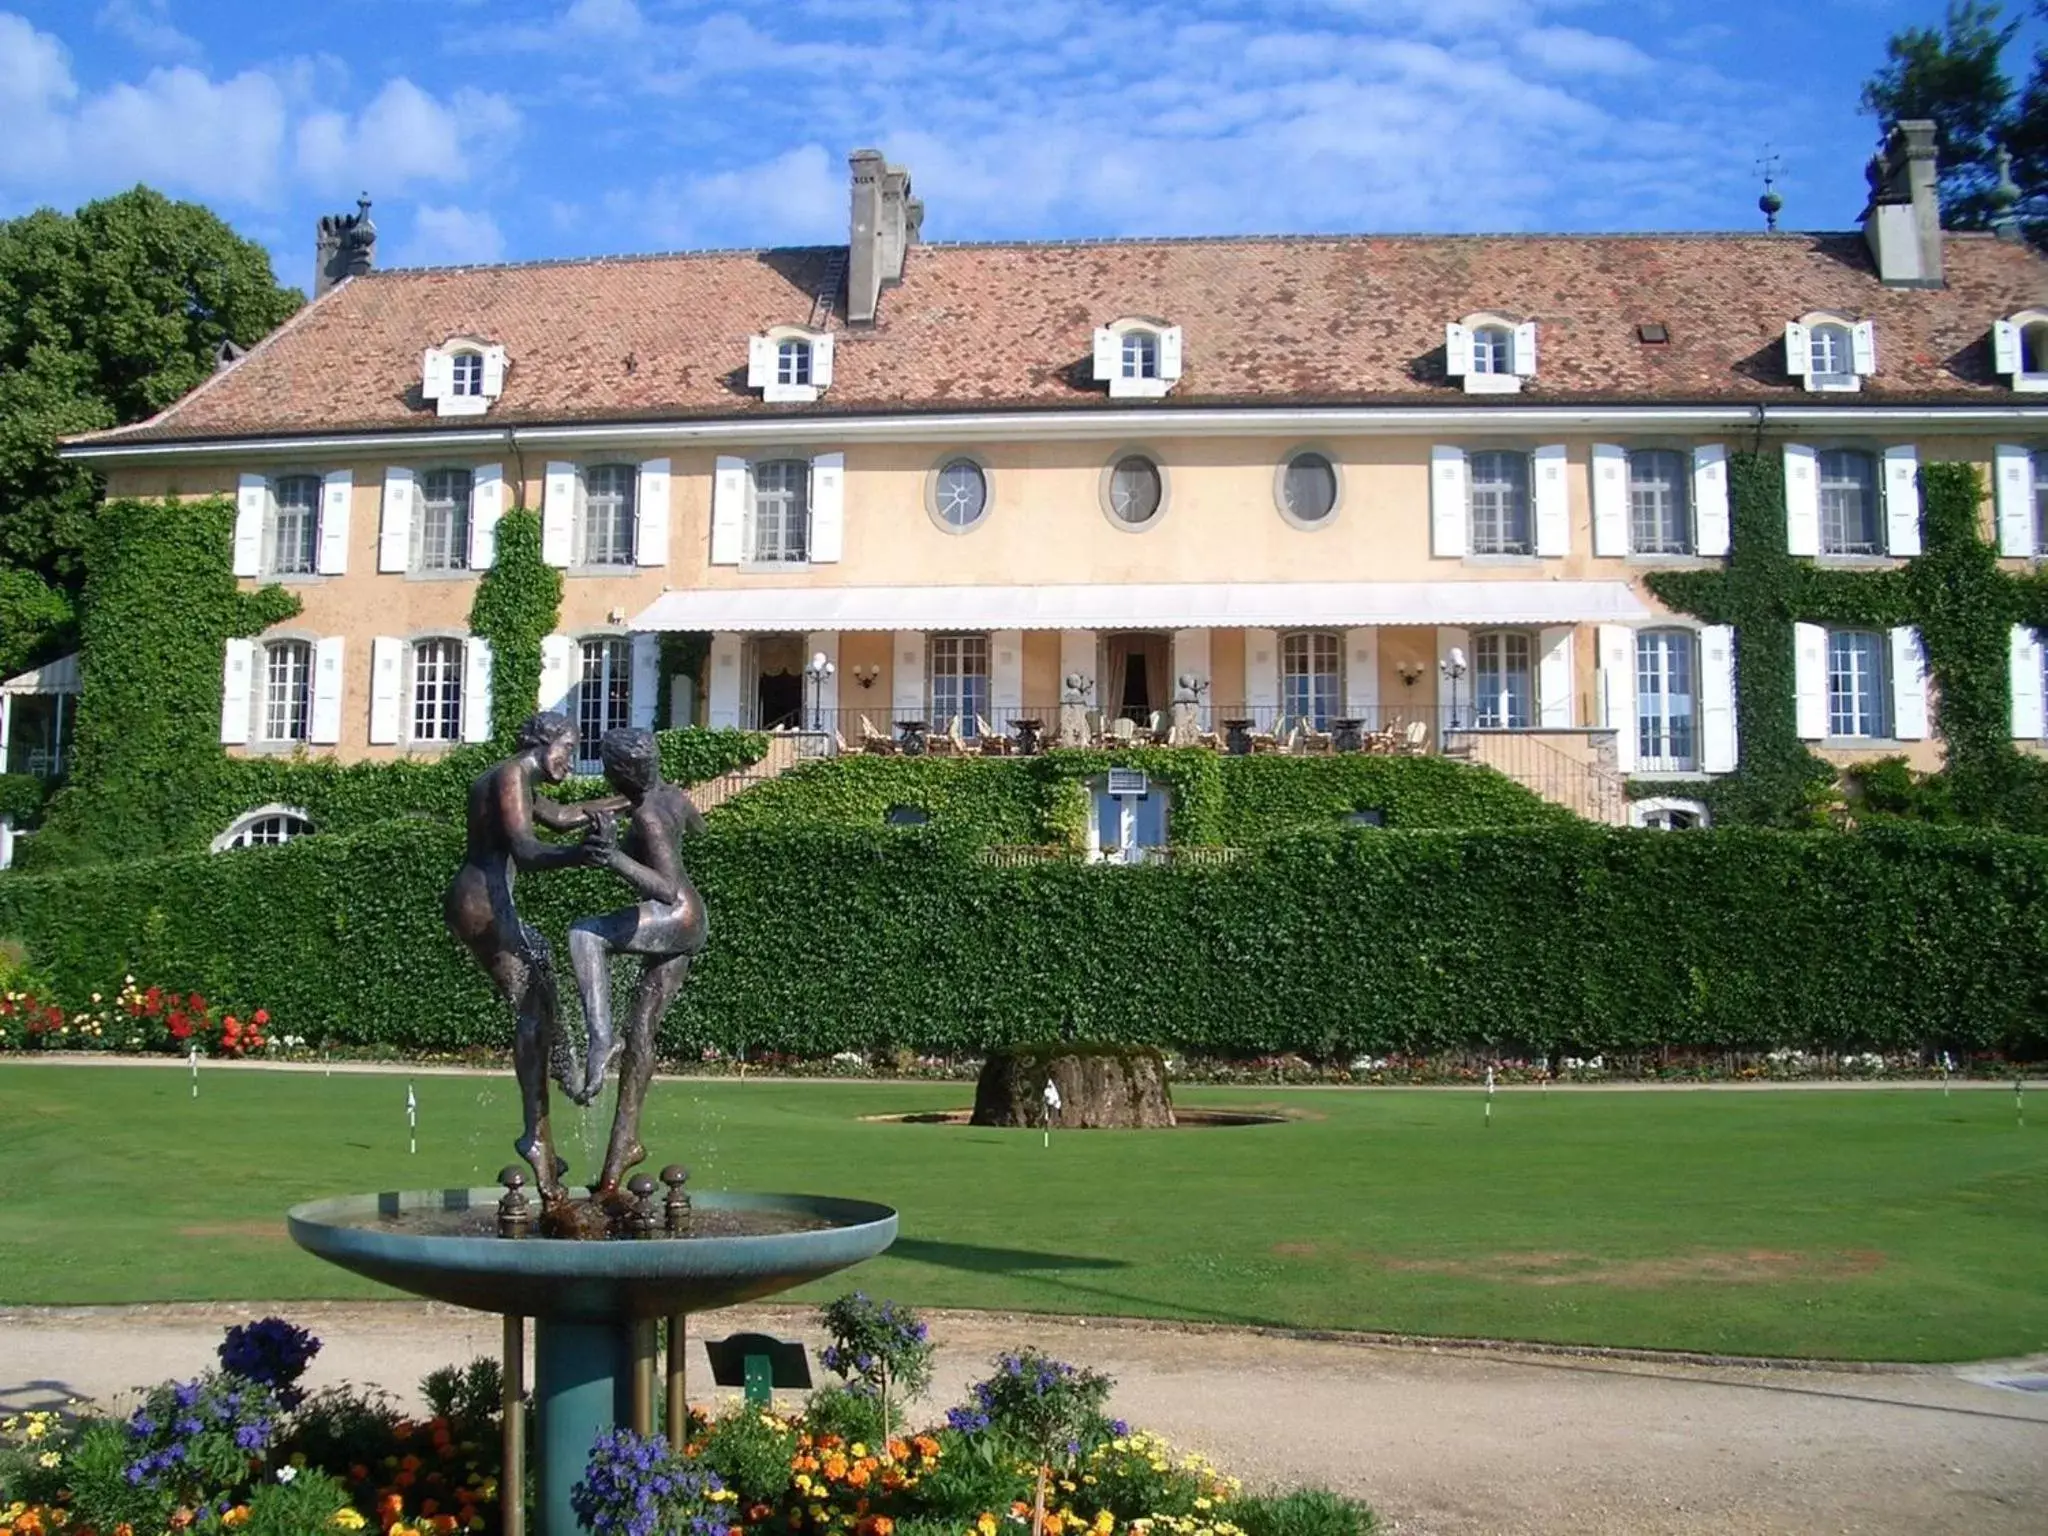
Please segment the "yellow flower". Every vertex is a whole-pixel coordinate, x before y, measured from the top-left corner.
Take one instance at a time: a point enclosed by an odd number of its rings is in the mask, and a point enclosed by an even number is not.
[[[352,1507],[344,1507],[333,1515],[330,1523],[340,1529],[351,1531],[362,1529],[366,1523],[364,1516]]]
[[[236,1505],[225,1512],[221,1518],[222,1526],[232,1529],[240,1527],[248,1521],[250,1512],[247,1505]]]
[[[995,1536],[998,1529],[997,1517],[993,1513],[983,1512],[976,1521],[976,1529],[980,1536]]]
[[[38,1465],[46,1470],[57,1467],[61,1461],[61,1455],[55,1451],[49,1451],[41,1454],[38,1458]]]
[[[850,1448],[852,1456],[857,1459],[867,1457],[868,1451],[863,1442],[854,1442]]]
[[[47,1434],[47,1425],[39,1415],[30,1415],[28,1421],[23,1432],[26,1439],[32,1441],[41,1439]]]

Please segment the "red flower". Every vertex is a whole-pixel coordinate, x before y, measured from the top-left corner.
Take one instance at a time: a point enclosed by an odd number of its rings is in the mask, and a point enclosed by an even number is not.
[[[270,1017],[265,1009],[260,1008],[254,1012],[252,1017],[254,1024],[260,1027],[265,1026],[270,1022]]]
[[[200,994],[193,992],[188,999],[188,1006],[195,1011],[204,1011],[206,1006],[204,999]]]
[[[148,990],[143,999],[144,1005],[153,1016],[162,1009],[164,1000],[161,989],[153,985]]]
[[[182,1013],[174,1012],[169,1021],[169,1032],[174,1039],[183,1040],[189,1038],[193,1032],[193,1027],[188,1018]]]

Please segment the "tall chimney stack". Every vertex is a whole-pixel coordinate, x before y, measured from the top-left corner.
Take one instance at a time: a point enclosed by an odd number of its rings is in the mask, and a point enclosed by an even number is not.
[[[377,231],[370,215],[370,200],[366,192],[360,195],[355,213],[321,216],[316,227],[316,258],[313,296],[317,299],[346,278],[367,274],[373,267]]]
[[[1925,119],[1901,121],[1893,126],[1866,170],[1871,192],[1863,217],[1864,232],[1882,281],[1888,286],[1935,287],[1943,286],[1943,240],[1937,182],[1936,123]]]
[[[871,324],[877,315],[881,290],[902,280],[907,248],[918,240],[924,212],[922,203],[911,196],[911,177],[904,168],[888,166],[879,150],[862,148],[850,155],[851,198],[847,292],[847,316],[850,324]]]

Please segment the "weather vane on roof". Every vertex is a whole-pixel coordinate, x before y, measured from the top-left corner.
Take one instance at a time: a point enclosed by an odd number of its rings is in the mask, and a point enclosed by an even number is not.
[[[1774,152],[1768,142],[1756,163],[1756,168],[1762,175],[1764,189],[1756,204],[1765,216],[1767,232],[1776,232],[1778,228],[1778,215],[1785,201],[1775,188],[1776,176],[1782,168],[1781,157]]]

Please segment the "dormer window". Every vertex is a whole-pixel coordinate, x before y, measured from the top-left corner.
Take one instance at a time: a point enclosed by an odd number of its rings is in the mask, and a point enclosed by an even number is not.
[[[1182,328],[1150,319],[1133,317],[1118,320],[1094,331],[1093,376],[1097,382],[1106,383],[1112,398],[1163,398],[1182,373]]]
[[[501,393],[506,370],[505,348],[460,336],[424,352],[422,368],[422,398],[435,406],[440,416],[482,414]]]
[[[816,332],[800,327],[780,326],[749,339],[748,388],[759,389],[766,403],[812,403],[832,384],[834,340],[830,333]]]
[[[1874,327],[1870,322],[1855,322],[1830,314],[1811,314],[1788,324],[1784,335],[1787,373],[1803,380],[1809,391],[1856,391],[1862,379],[1876,371]]]
[[[1503,393],[1520,391],[1524,379],[1535,376],[1537,363],[1536,325],[1532,321],[1515,322],[1503,316],[1480,314],[1447,324],[1445,335],[1446,371],[1450,378],[1460,380],[1467,393]]]
[[[1993,330],[1995,370],[2006,377],[2014,390],[2032,392],[2048,391],[2048,310],[2030,310],[1996,321]]]

